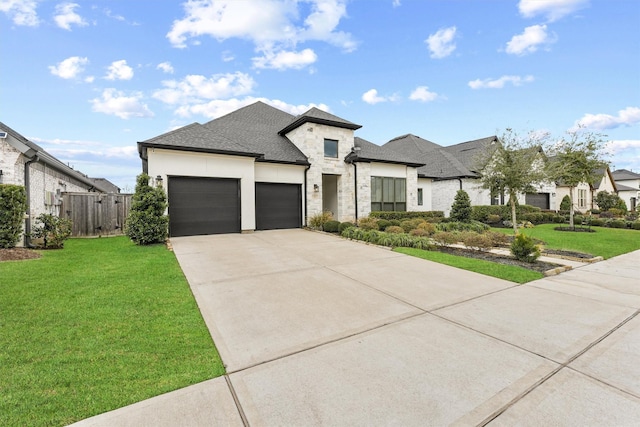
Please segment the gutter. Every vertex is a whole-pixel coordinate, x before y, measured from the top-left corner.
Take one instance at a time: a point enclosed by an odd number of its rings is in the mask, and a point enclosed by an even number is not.
[[[352,163],[354,167],[354,192],[355,200],[354,198],[355,212],[355,222],[357,225],[358,221],[358,194],[357,187],[358,189],[357,182],[357,164],[356,162],[352,162]]]
[[[308,206],[307,185],[308,187],[307,180],[307,174],[312,164],[308,164],[306,167],[304,175],[304,221],[303,227],[307,227]]]
[[[30,239],[31,229],[31,214],[30,209],[31,205],[30,200],[31,196],[30,181],[30,166],[32,163],[36,163],[41,159],[35,154],[29,161],[25,162],[24,167],[25,167],[24,174],[24,181],[26,197],[26,211],[27,217],[25,220],[24,246],[28,248],[32,248],[34,247],[31,243],[31,237]]]

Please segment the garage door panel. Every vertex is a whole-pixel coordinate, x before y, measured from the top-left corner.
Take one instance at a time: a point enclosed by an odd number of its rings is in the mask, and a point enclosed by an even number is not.
[[[265,183],[256,183],[256,229],[260,230],[277,229],[298,228],[302,225],[301,202],[301,185],[297,184]]]
[[[542,209],[550,209],[549,197],[549,193],[527,193],[525,196],[525,203],[528,205],[538,207]]]
[[[194,177],[169,177],[168,196],[169,202],[170,236],[206,235],[211,234],[240,232],[240,213],[239,180],[235,179],[229,179]]]

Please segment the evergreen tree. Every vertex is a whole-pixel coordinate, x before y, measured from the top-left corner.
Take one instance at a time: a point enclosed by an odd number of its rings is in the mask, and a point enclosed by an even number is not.
[[[132,204],[131,209],[126,221],[126,233],[133,242],[140,245],[145,245],[164,242],[168,234],[168,216],[164,214],[167,207],[167,200],[165,192],[161,186],[153,187],[149,185],[149,176],[145,173],[138,175],[135,192],[132,198]]]
[[[471,220],[472,209],[469,196],[467,192],[463,190],[458,190],[454,199],[451,209],[450,218],[455,221],[462,222],[470,222]]]

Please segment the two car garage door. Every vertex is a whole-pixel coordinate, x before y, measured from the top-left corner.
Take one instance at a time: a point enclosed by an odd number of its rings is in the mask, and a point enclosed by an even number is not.
[[[170,221],[170,236],[175,237],[179,236],[236,233],[241,231],[240,188],[240,181],[235,179],[192,177],[169,177],[168,184],[169,215]],[[300,184],[256,183],[255,213],[256,217],[256,229],[261,230],[287,228],[297,228],[302,225],[301,204],[301,188]]]

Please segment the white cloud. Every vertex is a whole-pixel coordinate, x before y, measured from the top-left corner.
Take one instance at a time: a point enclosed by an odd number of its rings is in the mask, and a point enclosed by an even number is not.
[[[61,3],[56,6],[56,15],[54,16],[54,20],[59,27],[71,31],[71,25],[74,24],[80,26],[84,26],[88,25],[86,21],[78,14],[76,13],[74,9],[79,7],[79,5],[75,3]]]
[[[163,62],[159,64],[158,64],[156,68],[161,70],[166,73],[171,74],[175,73],[174,72],[174,69],[170,62]]]
[[[508,82],[514,86],[521,86],[525,83],[529,83],[535,80],[533,76],[529,75],[524,77],[518,76],[509,75],[505,75],[497,79],[483,79],[485,80],[478,79],[468,82],[469,87],[473,89],[483,89],[487,88],[494,89],[502,89]]]
[[[100,98],[90,100],[93,112],[99,112],[110,115],[114,115],[120,118],[125,119],[136,117],[142,118],[147,117],[153,117],[154,113],[150,110],[146,104],[142,103],[143,94],[139,92],[135,92],[127,97],[124,93],[113,88],[106,88],[103,92]]]
[[[624,151],[631,150],[637,150],[638,154],[640,154],[640,140],[611,140],[606,145],[606,149],[609,153],[613,154],[617,154]]]
[[[556,35],[547,34],[547,25],[534,25],[526,28],[522,34],[513,36],[511,40],[507,43],[505,51],[510,54],[523,55],[535,52],[541,46],[547,46],[557,41]]]
[[[590,0],[520,0],[518,6],[520,14],[526,18],[530,18],[542,15],[546,17],[549,22],[555,21],[563,17],[588,6]]]
[[[256,82],[248,74],[237,72],[231,73],[214,75],[209,78],[201,75],[188,75],[180,81],[174,80],[163,81],[162,84],[165,87],[154,92],[153,97],[167,104],[186,104],[201,103],[206,100],[213,100],[222,98],[226,98],[248,94],[252,92]]]
[[[275,100],[263,98],[246,97],[242,99],[233,98],[224,100],[218,99],[203,103],[180,107],[176,112],[177,116],[188,117],[194,114],[201,115],[209,119],[213,119],[222,116],[245,106],[261,101],[294,115],[299,115],[314,107],[318,108],[325,111],[329,111],[329,107],[324,104],[316,104],[312,103],[308,104],[292,105],[280,100]]]
[[[262,69],[275,69],[279,70],[292,69],[301,69],[317,61],[317,56],[313,50],[308,48],[298,52],[292,51],[264,52],[264,56],[252,58],[254,67]]]
[[[66,59],[60,62],[55,66],[48,66],[49,69],[52,74],[64,79],[71,79],[75,78],[84,71],[84,66],[89,62],[87,57],[83,57],[74,56]]]
[[[640,108],[636,107],[628,107],[619,111],[617,116],[613,116],[608,114],[586,114],[576,122],[576,127],[581,126],[591,129],[602,130],[615,128],[625,126],[631,126],[640,123]]]
[[[397,7],[401,6],[401,0],[392,0],[392,5],[394,8]]]
[[[304,16],[304,11],[297,1],[261,0],[247,0],[243,1],[231,0],[190,0],[184,4],[185,17],[174,21],[171,29],[166,36],[174,47],[185,48],[189,40],[202,36],[209,36],[221,41],[231,38],[240,38],[249,40],[254,43],[256,51],[262,53],[266,59],[270,53],[289,52],[299,43],[310,41],[323,41],[339,47],[346,51],[354,51],[357,45],[350,34],[337,30],[340,20],[346,16],[346,0],[307,0],[311,5],[308,15]],[[297,66],[300,61],[293,61]],[[192,44],[198,43],[192,40]]]
[[[134,73],[132,68],[127,65],[126,60],[121,60],[115,61],[108,67],[108,74],[104,77],[108,80],[129,80],[133,77]]]
[[[439,30],[435,33],[430,35],[425,41],[427,44],[431,53],[430,57],[436,59],[444,58],[450,55],[456,48],[454,41],[456,34],[456,26],[445,28]]]
[[[409,99],[412,100],[424,102],[428,102],[433,101],[439,98],[439,96],[437,93],[429,91],[427,86],[419,86],[410,94]]]
[[[14,24],[20,26],[30,26],[34,27],[39,25],[40,21],[37,14],[37,0],[0,0],[0,11],[6,14],[10,18],[11,18]]]
[[[367,103],[373,105],[377,103],[384,102],[388,100],[388,99],[384,97],[378,96],[378,93],[376,89],[370,89],[369,91],[365,92],[362,96],[362,100]]]
[[[234,60],[235,58],[231,51],[225,51],[223,52],[222,53],[222,61],[225,62],[230,62]]]

